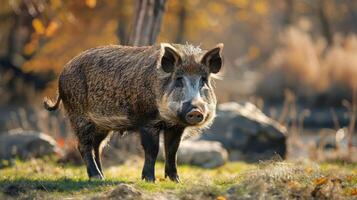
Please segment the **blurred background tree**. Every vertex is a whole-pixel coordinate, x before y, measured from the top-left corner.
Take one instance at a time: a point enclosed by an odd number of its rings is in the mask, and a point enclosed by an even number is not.
[[[134,1],[122,0],[78,0],[74,1],[58,0],[1,0],[0,17],[1,32],[0,37],[0,62],[2,78],[1,83],[2,104],[28,104],[30,100],[37,100],[45,94],[53,94],[56,88],[56,79],[64,64],[83,50],[100,45],[115,44],[147,45],[154,43],[156,39],[160,42],[192,43],[208,49],[219,42],[225,43],[225,71],[223,75],[225,80],[217,82],[219,102],[241,99],[261,98],[266,102],[283,102],[285,91],[290,89],[302,103],[313,104],[325,99],[328,104],[341,105],[342,99],[350,99],[356,73],[354,61],[356,45],[357,18],[356,13],[357,2],[352,0],[319,0],[305,1],[283,0],[233,0],[211,1],[195,0],[191,1],[141,0]],[[237,87],[230,87],[233,83]]]
[[[166,0],[138,0],[136,4],[135,15],[134,21],[129,39],[129,44],[134,46],[143,45],[153,45],[156,41],[157,38],[160,31],[161,24],[165,6]]]

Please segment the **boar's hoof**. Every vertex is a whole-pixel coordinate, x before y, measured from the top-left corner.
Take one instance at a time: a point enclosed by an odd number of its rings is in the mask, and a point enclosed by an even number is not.
[[[98,180],[104,180],[104,177],[101,175],[94,175],[96,176],[92,176],[88,179],[91,181]]]
[[[180,180],[178,175],[177,174],[169,175],[167,175],[166,173],[165,178],[168,177],[169,177],[170,180],[176,182],[176,183],[180,183]]]
[[[151,176],[144,176],[143,174],[142,179],[143,180],[145,180],[147,182],[153,182],[154,184],[155,180],[155,177]]]

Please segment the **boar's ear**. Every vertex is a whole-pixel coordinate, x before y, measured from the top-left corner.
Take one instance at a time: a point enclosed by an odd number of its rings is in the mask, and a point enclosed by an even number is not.
[[[181,64],[181,57],[174,47],[169,44],[165,43],[162,43],[161,46],[161,51],[162,55],[161,60],[161,67],[166,73],[170,73],[174,71],[174,67]]]
[[[220,43],[214,48],[205,53],[202,58],[201,63],[209,67],[210,72],[213,73],[218,73],[220,70],[223,64],[222,52],[223,48],[223,43]]]

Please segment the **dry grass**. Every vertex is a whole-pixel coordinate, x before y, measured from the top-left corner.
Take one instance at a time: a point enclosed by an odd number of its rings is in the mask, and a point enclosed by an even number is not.
[[[356,169],[354,165],[352,172],[345,169],[341,166],[335,165],[319,165],[311,163],[266,162],[260,165],[257,170],[253,170],[245,174],[242,181],[228,190],[228,199],[351,199],[355,198],[354,190],[356,189],[357,183]]]

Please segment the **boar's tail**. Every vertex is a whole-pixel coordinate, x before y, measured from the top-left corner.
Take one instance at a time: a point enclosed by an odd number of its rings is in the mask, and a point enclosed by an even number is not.
[[[51,99],[50,101],[50,99],[45,97],[44,102],[44,108],[49,111],[53,111],[58,109],[60,104],[61,100],[60,96],[58,95],[56,103],[53,103]]]

